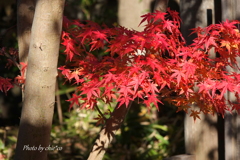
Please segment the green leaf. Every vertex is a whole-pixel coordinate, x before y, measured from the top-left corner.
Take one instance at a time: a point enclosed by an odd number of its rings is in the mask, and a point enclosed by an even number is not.
[[[156,129],[160,129],[164,131],[168,131],[168,127],[165,125],[161,125],[153,124],[152,127]]]
[[[5,146],[2,140],[0,140],[0,150],[4,149],[5,147]]]

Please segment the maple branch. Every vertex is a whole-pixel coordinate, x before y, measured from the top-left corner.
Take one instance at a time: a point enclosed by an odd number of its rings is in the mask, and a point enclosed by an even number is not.
[[[61,104],[60,100],[61,102],[60,95],[61,94],[56,94],[57,105],[57,109],[59,121],[60,126],[62,126],[63,122],[62,109]],[[56,93],[59,92],[58,81],[56,81]]]
[[[13,63],[17,66],[20,71],[21,69],[20,64],[16,61],[17,60],[13,58],[9,53],[5,52],[3,52],[6,57],[13,61]]]
[[[120,103],[117,104],[109,119],[107,119],[106,123],[102,130],[100,131],[99,136],[96,141],[88,158],[88,160],[102,160],[105,153],[109,145],[112,141],[116,133],[116,132],[121,126],[131,106],[132,102],[132,101],[126,106],[125,104],[120,107],[119,106]]]
[[[12,26],[7,29],[6,28],[6,32],[5,30],[4,32],[0,38],[0,41],[2,41],[5,35],[10,31],[16,27],[18,25],[14,25]]]
[[[95,107],[99,113],[104,120],[107,121],[107,119],[104,115],[99,108],[97,104],[96,105]]]

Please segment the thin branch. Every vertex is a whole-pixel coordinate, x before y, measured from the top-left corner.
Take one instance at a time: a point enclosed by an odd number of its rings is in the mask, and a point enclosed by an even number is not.
[[[13,61],[13,63],[17,66],[19,70],[21,70],[21,66],[20,65],[16,60],[16,59],[13,58],[9,53],[5,52],[4,51],[4,55],[8,58]]]
[[[59,94],[56,95],[57,103],[57,109],[60,126],[61,125],[63,124],[63,120],[62,109],[60,99],[61,101],[60,96]],[[58,81],[56,81],[56,93],[57,93],[59,89],[58,86]]]
[[[119,102],[116,106],[109,119],[107,120],[105,125],[99,134],[99,136],[97,140],[96,140],[92,150],[88,158],[88,160],[102,160],[105,153],[108,147],[112,141],[116,133],[116,132],[121,126],[131,106],[132,102],[132,101],[127,105],[129,106],[124,105],[120,107],[119,106]]]
[[[8,32],[18,26],[16,25],[14,25],[10,27],[5,30],[0,37],[0,41],[2,41],[4,37]]]
[[[103,114],[99,108],[97,104],[95,107],[101,116],[106,122],[107,120],[107,119]]]

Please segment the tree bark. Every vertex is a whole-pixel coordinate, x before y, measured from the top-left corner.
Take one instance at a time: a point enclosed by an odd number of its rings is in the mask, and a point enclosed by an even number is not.
[[[17,145],[16,149],[15,160],[47,160],[47,150],[44,149],[49,146],[50,132],[51,130],[53,113],[55,101],[55,93],[57,70],[57,64],[59,51],[60,39],[62,28],[62,19],[64,4],[64,0],[36,0],[36,8],[32,28],[31,39],[28,56],[28,67],[25,86],[25,95],[21,117]]]
[[[109,119],[106,120],[106,124],[105,125],[101,131],[97,140],[96,140],[92,150],[88,158],[88,160],[102,160],[107,149],[109,145],[112,141],[114,137],[116,132],[121,126],[124,121],[124,117],[125,118],[127,114],[129,109],[130,109],[132,101],[131,103],[127,106],[124,105],[120,107],[117,105],[114,110]],[[168,0],[156,0],[155,2],[155,8],[153,9],[157,9],[156,7],[161,7],[162,10],[163,8],[163,11],[166,11],[168,3]],[[125,3],[127,2],[126,0]]]
[[[240,120],[239,111],[235,112],[226,112],[224,116],[224,127],[225,147],[225,159],[228,160],[228,159],[235,160],[240,160]],[[222,6],[222,10],[221,16],[222,14],[222,21],[231,20],[240,20],[240,10],[239,12],[240,2],[237,0],[229,0],[227,1],[221,0]],[[226,104],[229,101],[233,103],[239,104],[239,102],[237,102],[237,99],[234,92],[227,92],[226,94],[225,92]],[[230,72],[240,73],[240,69],[235,69],[229,66],[227,68],[226,66],[226,71]],[[237,57],[236,60],[238,62],[238,66],[240,66],[240,57]],[[240,29],[239,27],[238,25],[238,29]]]
[[[141,0],[143,1],[135,0],[128,0],[130,1],[122,0],[118,0],[118,23],[122,26],[139,31],[142,31],[144,27],[144,23],[139,26],[139,24],[141,21],[141,16],[144,14],[148,13],[151,9],[150,5],[152,0]]]
[[[18,0],[18,5],[17,10],[18,8],[17,15],[17,25],[18,41],[19,57],[19,61],[22,62],[27,63],[27,59],[29,50],[30,39],[31,33],[32,24],[34,15],[35,7],[35,0]]]

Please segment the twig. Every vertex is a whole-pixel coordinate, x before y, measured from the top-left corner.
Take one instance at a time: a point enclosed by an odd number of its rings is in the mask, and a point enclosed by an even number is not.
[[[99,108],[97,104],[96,106],[95,106],[97,110],[104,120],[107,121],[107,119],[103,114]]]
[[[61,124],[62,126],[63,122],[62,107],[61,108],[60,95],[58,94],[56,95],[57,103],[57,109],[60,126]],[[56,93],[57,93],[59,89],[58,86],[58,80],[56,83]]]
[[[18,67],[19,70],[21,70],[21,66],[20,65],[16,60],[17,59],[14,59],[11,55],[6,52],[4,52],[4,55],[8,58],[12,60],[14,64]]]

